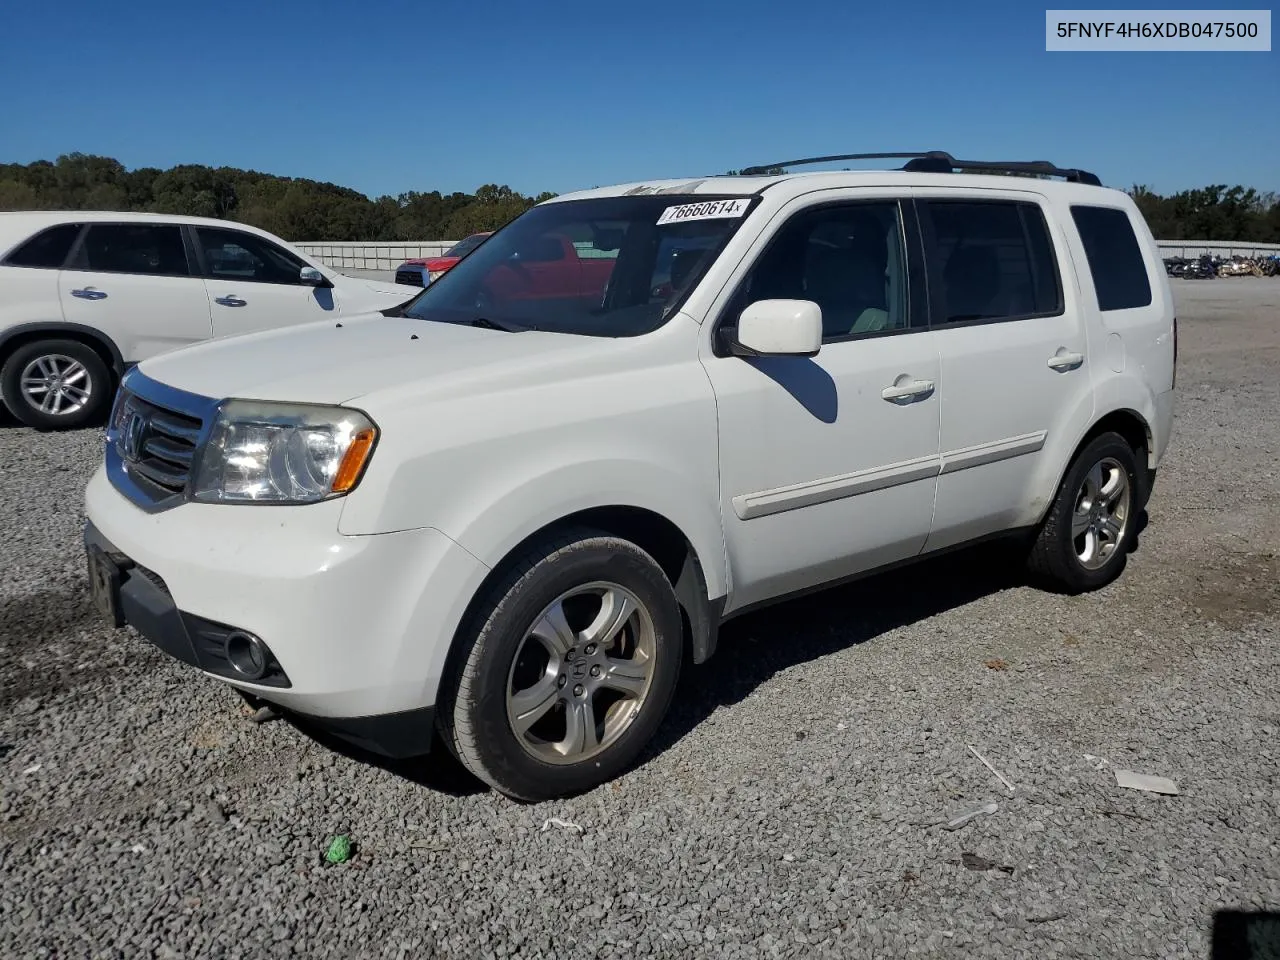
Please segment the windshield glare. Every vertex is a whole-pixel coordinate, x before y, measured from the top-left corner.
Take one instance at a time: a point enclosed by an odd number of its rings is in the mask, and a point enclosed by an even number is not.
[[[753,198],[724,196],[668,194],[601,198],[551,203],[533,208],[496,233],[422,292],[403,312],[418,319],[611,337],[637,336],[659,328],[709,266],[752,207]]]

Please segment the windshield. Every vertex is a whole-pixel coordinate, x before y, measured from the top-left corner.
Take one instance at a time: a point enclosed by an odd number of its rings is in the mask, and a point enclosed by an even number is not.
[[[446,257],[461,257],[468,253],[480,244],[488,236],[485,234],[476,234],[468,237],[460,241],[447,250],[443,255]]]
[[[549,203],[530,210],[496,233],[402,309],[404,315],[424,320],[611,337],[642,335],[660,327],[701,277],[751,209],[755,198],[699,195],[652,195],[611,197]]]

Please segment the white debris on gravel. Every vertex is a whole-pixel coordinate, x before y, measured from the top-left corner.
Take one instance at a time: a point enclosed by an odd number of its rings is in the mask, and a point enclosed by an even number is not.
[[[1214,912],[1280,907],[1280,473],[1274,465],[1280,445],[1280,281],[1244,278],[1179,284],[1180,364],[1176,432],[1137,551],[1121,581],[1096,594],[1062,597],[1011,584],[988,552],[969,553],[807,598],[726,624],[713,662],[686,670],[670,716],[643,765],[581,799],[529,808],[483,791],[443,757],[387,768],[323,748],[289,723],[247,724],[237,694],[95,618],[87,599],[81,543],[83,487],[102,454],[100,430],[48,435],[0,425],[0,801],[0,918],[6,957],[58,957],[611,958],[1021,958],[1208,957]],[[955,833],[938,827],[941,816],[986,802],[997,784],[964,748],[964,730],[1017,785],[1017,793]],[[1086,751],[1122,769],[1165,773],[1187,784],[1175,803],[1124,790],[1080,758]],[[341,871],[323,868],[314,845],[338,823],[361,837],[361,856]],[[592,828],[555,837],[539,829],[555,812]],[[965,852],[997,866],[984,872],[964,867]],[[1017,668],[995,672],[983,664],[997,655]],[[39,759],[42,775],[20,775]]]
[[[1178,786],[1170,779],[1162,777],[1142,774],[1127,770],[1114,770],[1117,785],[1121,787],[1156,793],[1172,795],[1179,795]]]

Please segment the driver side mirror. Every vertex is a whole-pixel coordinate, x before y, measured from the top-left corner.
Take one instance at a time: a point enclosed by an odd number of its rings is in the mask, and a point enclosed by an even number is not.
[[[302,284],[316,286],[321,286],[326,285],[326,279],[320,270],[309,266],[305,266],[300,269],[299,279]]]
[[[819,353],[823,336],[821,308],[814,301],[781,299],[758,300],[747,306],[739,316],[732,352],[739,355],[754,356],[797,356],[812,357]]]

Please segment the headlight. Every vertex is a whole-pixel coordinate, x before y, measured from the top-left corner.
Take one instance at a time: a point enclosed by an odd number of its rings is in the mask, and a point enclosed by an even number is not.
[[[435,271],[428,271],[428,283],[433,282],[439,278],[446,271],[442,270],[437,270]]]
[[[203,502],[299,504],[316,502],[348,493],[359,480],[372,453],[378,429],[362,412],[345,408],[255,401],[230,400],[222,405],[205,449],[201,452],[192,497]]]

